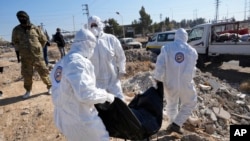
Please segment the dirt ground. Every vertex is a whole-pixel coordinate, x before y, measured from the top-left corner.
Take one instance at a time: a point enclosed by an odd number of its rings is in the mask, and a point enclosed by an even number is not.
[[[66,141],[65,137],[58,131],[54,125],[53,118],[53,105],[51,100],[51,96],[47,94],[46,85],[41,81],[37,73],[32,77],[34,78],[32,94],[30,98],[24,100],[22,96],[25,92],[23,85],[23,80],[20,71],[20,63],[17,63],[14,50],[10,49],[0,52],[0,67],[4,66],[3,72],[0,75],[0,90],[4,93],[0,98],[0,141]],[[249,78],[250,68],[241,68],[236,65],[232,63],[233,64],[226,64],[220,68],[208,67],[207,71],[218,77],[218,79],[229,81],[231,83],[238,83],[243,81]],[[147,61],[141,62],[128,62],[126,68],[127,66],[127,75],[123,79],[131,77],[140,71],[148,71],[153,69],[151,62]],[[166,136],[164,133],[164,130],[160,130],[158,136],[158,141],[175,140],[181,139],[179,135]],[[53,62],[59,58],[59,53],[57,50],[56,46],[50,46],[49,49],[49,53],[50,61]],[[196,132],[200,136],[206,138],[206,140],[216,141],[216,139],[205,133],[193,128],[192,130]],[[163,122],[162,129],[166,128],[166,122]],[[151,139],[156,141],[156,136]],[[188,130],[186,134],[191,133]],[[186,128],[192,128],[191,126]]]

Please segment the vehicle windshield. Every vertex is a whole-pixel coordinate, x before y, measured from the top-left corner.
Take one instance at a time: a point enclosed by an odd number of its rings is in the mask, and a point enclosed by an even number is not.
[[[190,31],[188,37],[188,41],[190,42],[191,41],[200,40],[201,39],[204,32],[204,28],[202,27],[197,27],[199,28],[195,28]]]
[[[133,42],[133,39],[128,39],[127,38],[126,43]]]
[[[157,35],[153,35],[153,38],[152,36],[148,42],[154,42],[156,39]]]

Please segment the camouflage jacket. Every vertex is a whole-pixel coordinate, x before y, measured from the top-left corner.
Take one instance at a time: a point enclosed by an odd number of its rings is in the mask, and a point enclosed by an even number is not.
[[[42,60],[43,59],[42,55],[43,56],[42,48],[44,47],[46,42],[47,42],[47,38],[46,37],[39,27],[36,26],[32,24],[30,26],[26,27],[24,27],[20,25],[18,25],[13,29],[12,34],[12,42],[17,49],[19,50],[21,58],[23,59],[27,58],[28,59]]]

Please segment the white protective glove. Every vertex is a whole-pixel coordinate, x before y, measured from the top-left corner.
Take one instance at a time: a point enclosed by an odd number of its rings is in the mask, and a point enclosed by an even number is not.
[[[113,104],[113,102],[115,98],[113,94],[107,93],[107,100],[105,100],[111,104],[112,102]]]

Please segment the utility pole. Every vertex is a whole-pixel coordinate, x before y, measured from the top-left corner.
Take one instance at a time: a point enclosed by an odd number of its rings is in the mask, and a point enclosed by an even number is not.
[[[85,13],[87,16],[87,20],[88,22],[89,14],[88,4],[84,4],[81,6],[86,8],[81,9],[85,12],[83,12],[83,16]]]
[[[249,0],[248,5],[248,13],[249,11],[247,19],[248,21],[250,17],[250,0]]]
[[[118,12],[115,13],[120,16],[122,21],[122,25],[123,33],[123,38],[125,38],[125,31],[124,30],[123,19],[122,15]]]
[[[74,15],[73,18],[73,31],[75,34],[75,24]]]
[[[247,8],[247,0],[245,0],[245,5],[244,16],[244,20],[246,20],[246,16]]]
[[[40,23],[40,28],[41,26],[42,31],[44,31],[44,26],[46,26],[42,23]]]
[[[197,10],[196,8],[193,12],[193,18],[195,21],[198,17],[197,16]]]
[[[162,14],[160,14],[160,23],[162,20]]]
[[[46,26],[42,23],[40,23],[40,27],[43,32],[46,36],[49,41],[49,36],[46,29],[44,29],[44,26]]]
[[[215,20],[216,24],[219,18],[219,5],[220,1],[218,0],[216,0],[216,9]]]
[[[160,24],[162,21],[162,14],[160,14]],[[163,25],[161,25],[161,31],[163,31]]]

